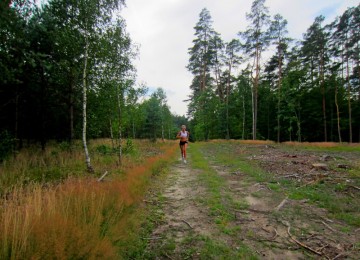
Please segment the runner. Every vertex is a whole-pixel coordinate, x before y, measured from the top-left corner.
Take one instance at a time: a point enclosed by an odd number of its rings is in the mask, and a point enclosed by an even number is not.
[[[180,144],[179,142],[182,157],[182,161],[186,164],[187,163],[186,158],[186,150],[188,143],[188,141],[190,133],[187,131],[186,130],[186,126],[184,125],[181,126],[181,131],[177,134],[176,138],[179,139],[180,139]]]

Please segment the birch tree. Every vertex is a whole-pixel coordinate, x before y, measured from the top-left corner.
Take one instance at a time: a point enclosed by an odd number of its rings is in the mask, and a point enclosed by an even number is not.
[[[83,53],[83,63],[84,61],[82,76],[82,86],[83,98],[82,103],[83,115],[82,138],[85,156],[86,167],[89,172],[93,172],[93,170],[87,145],[87,98],[89,73],[91,70],[88,65],[89,61],[94,62],[95,55],[97,48],[98,36],[104,26],[109,22],[114,11],[125,3],[121,0],[98,0],[70,0],[72,5],[71,8],[75,9],[76,20],[77,22],[76,26],[81,34],[84,46]]]

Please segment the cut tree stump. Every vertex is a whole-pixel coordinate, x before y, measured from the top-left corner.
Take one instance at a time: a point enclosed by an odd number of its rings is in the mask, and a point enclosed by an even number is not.
[[[323,170],[328,170],[328,165],[323,163],[313,163],[312,166],[313,168]]]

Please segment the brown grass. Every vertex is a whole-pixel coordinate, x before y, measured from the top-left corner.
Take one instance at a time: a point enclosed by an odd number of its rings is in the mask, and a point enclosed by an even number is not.
[[[228,140],[222,139],[213,139],[208,142],[218,143],[225,142],[231,142],[245,144],[253,144],[257,145],[257,144],[261,145],[268,144],[272,144],[276,143],[274,141],[266,140],[238,140],[232,139]]]
[[[157,165],[163,165],[163,161],[169,161],[174,155],[177,147],[172,143],[159,145],[157,149],[158,154],[144,159],[141,165],[126,167],[125,175],[112,175],[112,181],[97,182],[95,178],[87,177],[76,178],[71,177],[57,185],[50,185],[46,188],[39,184],[34,184],[16,188],[2,201],[0,211],[0,259],[46,259],[50,258],[65,259],[116,259],[120,257],[118,243],[118,239],[126,239],[127,225],[137,217],[127,212],[128,207],[141,203],[155,169],[162,170]],[[155,149],[153,144],[145,143],[144,150],[148,146]],[[46,158],[41,160],[33,160],[37,163],[42,161],[46,162]]]
[[[347,146],[354,147],[360,147],[360,144],[358,143],[353,143],[351,144],[347,143],[329,142],[284,142],[283,144],[291,146],[310,147],[328,148],[339,147]]]

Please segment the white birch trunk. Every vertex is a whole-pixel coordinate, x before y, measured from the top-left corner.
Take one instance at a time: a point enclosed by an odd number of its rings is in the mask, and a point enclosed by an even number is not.
[[[83,129],[82,134],[83,144],[85,155],[85,160],[87,169],[90,173],[94,171],[91,165],[90,158],[88,150],[86,137],[87,131],[87,110],[86,112],[87,106],[87,83],[86,79],[87,75],[87,69],[88,51],[89,45],[87,37],[86,36],[85,41],[86,41],[84,59],[83,80]]]
[[[117,94],[118,112],[118,117],[119,125],[118,129],[119,133],[119,159],[119,164],[121,167],[122,163],[122,127],[121,116],[122,112],[121,107],[121,97],[120,99],[121,92],[120,94],[121,90],[119,89],[119,85],[117,85]]]
[[[111,117],[109,120],[110,134],[112,144],[112,148],[113,150],[115,146],[114,143],[113,129]]]

